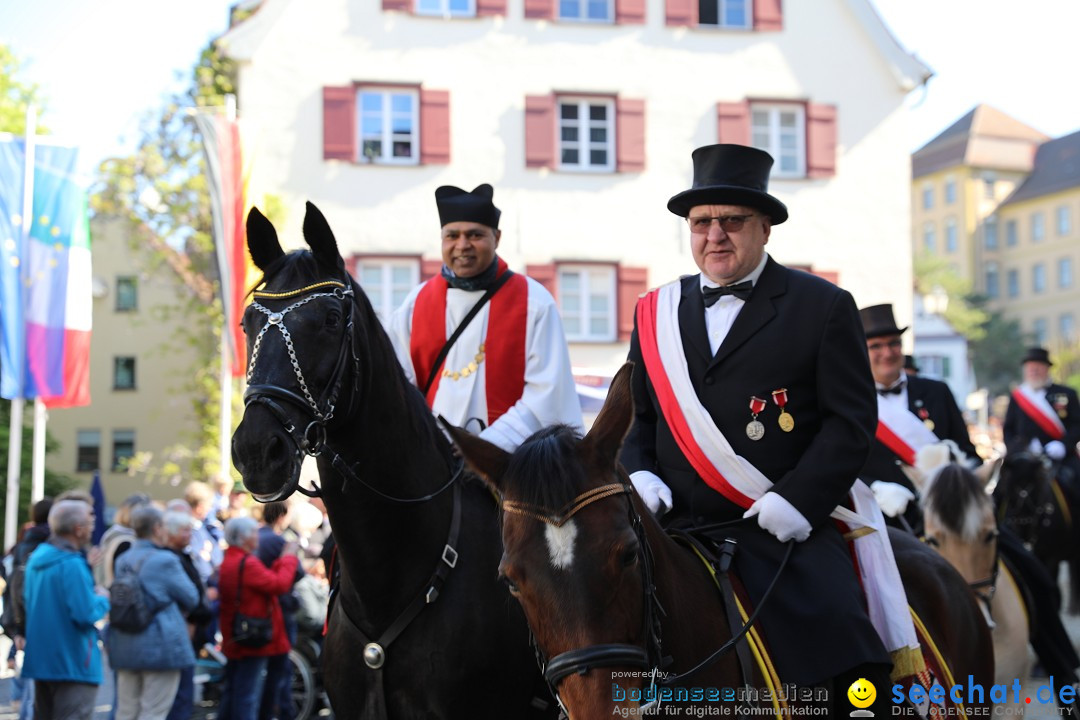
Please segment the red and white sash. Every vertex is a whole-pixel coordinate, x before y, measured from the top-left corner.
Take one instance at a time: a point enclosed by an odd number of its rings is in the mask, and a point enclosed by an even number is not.
[[[484,373],[489,425],[493,423],[520,399],[524,391],[526,330],[528,325],[528,281],[524,275],[515,274],[489,300],[488,322],[485,340],[486,369]],[[426,381],[447,337],[446,304],[447,282],[440,274],[427,281],[416,297],[413,311],[410,350],[414,371],[418,384]],[[441,371],[435,378],[427,394],[428,407],[432,407],[441,381]],[[507,271],[507,264],[498,257],[497,277]],[[473,322],[481,322],[483,317],[476,317]]]
[[[663,415],[681,450],[700,477],[712,488],[740,507],[747,508],[772,487],[772,482],[747,460],[736,453],[714,422],[693,389],[679,331],[678,310],[682,285],[677,281],[650,292],[637,303],[638,338],[647,372],[657,396]],[[919,647],[908,609],[906,597],[888,538],[882,514],[868,486],[857,481],[849,494],[855,511],[838,505],[830,516],[851,528],[868,528],[875,531],[859,535],[854,541],[858,567],[866,594],[870,619],[890,652]]]
[[[878,399],[878,425],[876,431],[876,438],[885,445],[905,463],[914,467],[917,453],[922,447],[940,442],[939,438],[917,417],[906,408],[897,403],[888,401],[879,394]]]
[[[1053,440],[1063,440],[1065,433],[1064,425],[1042,391],[1035,390],[1025,383],[1020,385],[1012,391],[1012,397],[1017,403],[1021,410],[1030,418]]]

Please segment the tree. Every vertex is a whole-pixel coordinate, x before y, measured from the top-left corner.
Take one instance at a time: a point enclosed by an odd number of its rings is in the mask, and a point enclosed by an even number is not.
[[[1025,344],[1025,337],[1017,320],[1006,318],[1001,311],[987,312],[986,320],[979,326],[979,338],[970,342],[969,346],[974,370],[980,384],[988,390],[991,396],[1001,395],[1009,392],[1012,383],[1016,382],[1019,372],[1019,360],[1022,356]],[[975,295],[972,299],[973,304],[982,309],[985,305],[986,299]]]
[[[948,297],[949,301],[943,316],[954,329],[970,341],[979,340],[983,325],[990,319],[982,304],[975,300],[970,282],[960,277],[947,261],[940,257],[924,254],[916,257],[914,261],[915,291],[921,295],[930,295],[936,292],[944,292]]]
[[[21,81],[18,77],[23,63],[6,44],[0,42],[0,131],[22,136],[26,134],[26,117],[28,108],[32,103],[37,109],[39,114],[43,112],[45,104],[39,88],[36,84]],[[48,134],[48,129],[39,122],[36,126],[36,134]]]

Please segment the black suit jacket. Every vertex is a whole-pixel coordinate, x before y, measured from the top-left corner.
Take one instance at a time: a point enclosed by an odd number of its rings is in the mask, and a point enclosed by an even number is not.
[[[763,609],[761,618],[783,681],[810,685],[865,662],[888,662],[888,657],[866,615],[848,549],[828,515],[842,502],[866,459],[876,424],[876,398],[860,320],[851,295],[825,280],[786,268],[769,259],[752,293],[715,356],[710,351],[698,275],[682,278],[679,326],[694,391],[736,453],[746,458],[774,483],[773,490],[791,502],[815,528],[808,540],[797,545],[778,589]],[[647,375],[635,329],[628,358],[635,363],[632,380],[636,416],[620,458],[628,471],[651,470],[672,489],[674,508],[663,520],[669,525],[692,526],[742,517],[743,511],[704,483],[680,451],[659,407],[652,383]],[[775,572],[785,547],[751,521],[721,534],[738,538],[736,567],[753,600],[760,596]],[[769,401],[758,417],[766,429],[763,438],[755,442],[746,435],[751,395]],[[795,429],[785,433],[777,423],[780,413],[771,392],[786,388]]]
[[[1065,434],[1062,440],[1066,448],[1066,455],[1062,464],[1070,469],[1073,481],[1080,476],[1080,459],[1077,455],[1077,442],[1080,442],[1080,403],[1077,392],[1069,387],[1057,384],[1050,384],[1046,390],[1047,399],[1057,412],[1065,428]],[[1003,426],[1003,434],[1007,452],[1016,452],[1026,450],[1032,439],[1037,439],[1044,445],[1053,439],[1017,405],[1011,397]]]
[[[932,431],[940,440],[953,440],[962,452],[972,459],[979,458],[971,439],[960,410],[948,385],[941,381],[918,376],[909,376],[907,380],[908,410],[917,416],[932,421],[933,425]],[[902,460],[880,441],[875,440],[870,456],[860,475],[865,481],[881,480],[901,484],[914,491],[914,487],[901,469]]]

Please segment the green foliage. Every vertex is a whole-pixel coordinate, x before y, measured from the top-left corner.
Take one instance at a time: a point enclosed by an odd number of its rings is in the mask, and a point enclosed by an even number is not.
[[[980,340],[984,324],[989,320],[989,315],[981,305],[973,301],[971,283],[959,276],[945,259],[923,253],[914,259],[915,291],[922,295],[929,295],[935,292],[944,292],[949,300],[944,317],[955,330],[970,341]]]
[[[1067,343],[1061,343],[1049,348],[1051,358],[1054,363],[1051,369],[1051,376],[1055,382],[1080,390],[1080,340],[1075,340]]]
[[[986,298],[974,296],[969,301],[987,315],[986,319],[979,327],[979,337],[971,341],[969,347],[975,375],[980,385],[988,390],[991,396],[1006,394],[1019,377],[1020,369],[1019,361],[1023,354],[1026,340],[1017,320],[1006,318],[1001,311],[985,311]]]
[[[36,84],[23,82],[18,77],[23,63],[6,44],[0,42],[0,132],[6,132],[21,136],[26,134],[26,117],[28,108],[32,104],[36,106],[38,115],[44,114],[45,102]],[[48,129],[37,119],[35,130],[37,134],[48,134]]]

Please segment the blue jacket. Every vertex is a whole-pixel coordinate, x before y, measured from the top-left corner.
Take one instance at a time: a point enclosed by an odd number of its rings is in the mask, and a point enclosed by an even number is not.
[[[106,641],[111,667],[123,670],[166,670],[191,667],[195,660],[184,615],[199,603],[199,592],[182,567],[179,558],[171,551],[155,546],[150,540],[140,539],[117,560],[117,575],[139,566],[139,578],[146,598],[151,608],[159,608],[149,625],[141,633],[128,633],[110,626],[107,631]]]
[[[103,678],[98,636],[93,623],[103,618],[109,608],[108,599],[95,594],[90,568],[82,555],[66,541],[56,538],[42,544],[33,552],[27,565],[24,595],[26,608],[26,648],[22,676],[38,680],[100,684]]]

